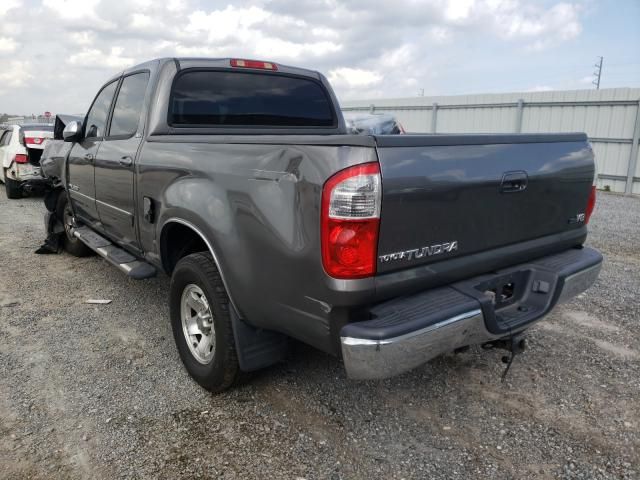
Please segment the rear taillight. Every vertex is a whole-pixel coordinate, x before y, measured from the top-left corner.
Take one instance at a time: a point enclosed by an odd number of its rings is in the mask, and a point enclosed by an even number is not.
[[[27,145],[31,144],[38,145],[42,144],[44,139],[43,138],[35,137],[24,137],[24,143]]]
[[[240,59],[231,59],[229,64],[233,67],[240,68],[247,68],[268,70],[277,71],[277,65],[271,62],[258,61],[254,60]]]
[[[21,164],[25,164],[28,163],[28,156],[24,154],[16,154],[14,158],[15,163]]]
[[[586,225],[589,221],[591,216],[595,208],[596,200],[596,187],[594,184],[591,188],[587,203],[587,204],[585,212],[585,223]]]
[[[354,166],[338,172],[325,183],[322,194],[322,208],[321,231],[323,265],[327,274],[334,278],[347,279],[363,278],[374,275],[376,271],[376,260],[379,228],[381,197],[381,177],[378,163],[374,162]]]

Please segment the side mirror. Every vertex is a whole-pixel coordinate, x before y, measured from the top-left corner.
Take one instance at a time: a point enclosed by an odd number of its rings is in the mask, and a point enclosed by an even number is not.
[[[81,135],[82,125],[79,121],[70,121],[65,127],[62,134],[64,141],[70,142],[79,140]]]

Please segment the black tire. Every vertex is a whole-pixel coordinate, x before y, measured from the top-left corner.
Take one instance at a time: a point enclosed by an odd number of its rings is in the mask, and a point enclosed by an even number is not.
[[[177,264],[172,274],[170,290],[170,312],[173,334],[180,357],[188,373],[204,388],[214,393],[222,392],[240,381],[242,375],[239,366],[229,310],[230,306],[229,299],[218,270],[210,253],[195,253],[184,257]],[[212,336],[215,340],[212,359],[206,364],[199,362],[191,351],[182,323],[182,294],[191,284],[200,288],[206,297],[212,316]]]
[[[20,187],[20,183],[10,178],[8,178],[5,170],[4,175],[4,182],[5,186],[6,194],[9,199],[19,199],[23,197],[23,193]]]
[[[85,257],[93,255],[95,253],[79,239],[70,233],[72,211],[68,205],[68,203],[66,192],[62,191],[59,195],[57,202],[56,213],[59,220],[64,225],[63,243],[65,250],[72,255],[79,257]]]

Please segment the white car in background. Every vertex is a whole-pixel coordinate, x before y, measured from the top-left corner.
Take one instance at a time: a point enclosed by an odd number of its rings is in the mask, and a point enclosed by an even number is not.
[[[0,174],[0,181],[4,182],[7,196],[12,199],[21,198],[24,194],[44,185],[45,179],[41,176],[40,161],[46,140],[53,137],[53,125],[43,124],[26,124],[24,125],[11,125],[5,130],[0,132],[0,159],[2,167]]]

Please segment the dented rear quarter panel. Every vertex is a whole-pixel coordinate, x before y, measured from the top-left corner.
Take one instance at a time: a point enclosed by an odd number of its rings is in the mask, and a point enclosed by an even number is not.
[[[320,240],[320,204],[323,183],[335,172],[352,165],[376,160],[375,148],[365,145],[372,140],[340,135],[340,144],[330,145],[334,139],[326,136],[318,137],[282,136],[258,139],[254,138],[247,144],[247,137],[221,139],[202,137],[193,139],[170,136],[145,142],[137,163],[137,204],[140,209],[146,196],[154,200],[157,211],[155,224],[145,222],[141,211],[137,212],[141,244],[149,260],[160,265],[160,240],[163,228],[170,222],[179,219],[194,225],[211,243],[234,305],[248,322],[256,326],[280,331],[327,351],[331,351],[330,319],[333,309],[345,304],[366,303],[374,294],[373,279],[343,281],[327,277],[322,266]]]

